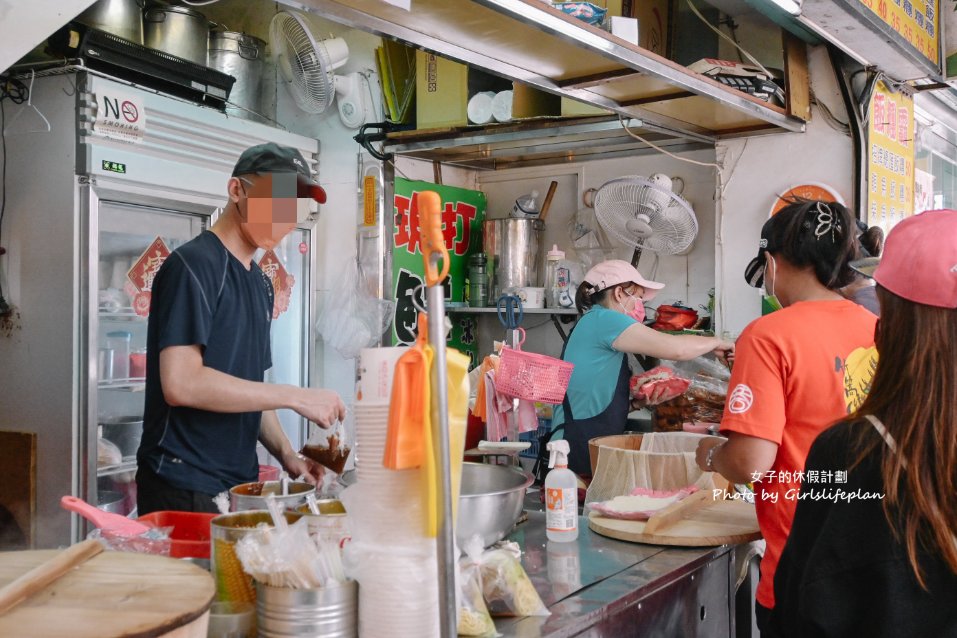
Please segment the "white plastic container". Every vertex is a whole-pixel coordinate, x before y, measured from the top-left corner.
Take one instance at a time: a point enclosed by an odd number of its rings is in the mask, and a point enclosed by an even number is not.
[[[115,380],[128,380],[130,377],[130,359],[131,333],[126,331],[113,331],[106,334],[106,348],[113,350],[113,363],[112,378]]]
[[[569,451],[569,444],[564,439],[547,443],[547,448],[550,453],[549,470],[544,485],[546,496],[546,536],[549,541],[560,542],[574,542],[578,536],[578,485],[576,475],[567,468],[567,458]]]

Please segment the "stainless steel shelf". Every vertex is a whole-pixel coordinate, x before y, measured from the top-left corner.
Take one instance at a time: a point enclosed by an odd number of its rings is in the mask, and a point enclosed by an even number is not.
[[[124,308],[116,312],[100,311],[99,310],[98,317],[102,320],[136,322],[146,322],[149,317],[144,317],[137,314],[130,308]]]
[[[568,309],[542,308],[523,308],[523,313],[527,315],[551,315],[572,316],[578,314],[577,310],[572,308]],[[483,307],[479,308],[467,307],[447,307],[445,311],[449,314],[497,314],[497,308],[493,307]]]
[[[647,124],[697,142],[713,143],[721,137],[783,131],[803,131],[806,121],[782,107],[774,106],[696,73],[683,66],[569,16],[539,0],[417,0],[411,12],[380,0],[280,0],[280,4],[311,11],[324,18],[375,34],[396,39],[505,78],[551,93],[589,104],[626,117],[641,119]],[[788,97],[801,101],[806,88]]]
[[[128,457],[118,464],[102,466],[97,468],[97,477],[105,477],[127,472],[135,472],[137,468],[137,463],[135,457]]]
[[[123,379],[104,382],[99,382],[97,386],[98,390],[112,390],[134,392],[140,392],[145,391],[145,380],[141,379]]]
[[[630,136],[623,128],[617,117],[598,116],[583,118],[563,118],[495,124],[479,127],[473,126],[441,131],[406,131],[390,134],[384,144],[384,150],[408,157],[478,170],[487,170],[573,163],[595,159],[612,159],[618,157],[633,157],[658,151]],[[668,133],[664,133],[653,127],[639,125],[633,120],[627,120],[630,128],[649,141],[674,153],[686,152],[711,148],[711,144]]]

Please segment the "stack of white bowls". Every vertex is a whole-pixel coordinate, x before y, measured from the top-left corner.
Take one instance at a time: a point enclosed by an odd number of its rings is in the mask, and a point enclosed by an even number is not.
[[[435,538],[426,538],[422,481],[420,469],[398,470],[386,469],[383,465],[390,403],[382,398],[391,394],[392,369],[405,347],[363,350],[360,356],[360,387],[362,399],[356,401],[354,408],[356,435],[356,461],[357,483],[343,491],[341,498],[349,514],[353,533],[352,542],[346,546],[344,558],[352,574],[359,583],[359,632],[364,638],[404,636],[428,637],[439,636],[437,566]]]

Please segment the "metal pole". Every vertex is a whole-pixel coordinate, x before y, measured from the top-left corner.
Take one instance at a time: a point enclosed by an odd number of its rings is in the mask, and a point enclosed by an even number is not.
[[[427,300],[429,333],[434,353],[432,371],[432,410],[433,440],[438,443],[435,447],[437,475],[440,482],[437,487],[440,511],[437,540],[437,554],[441,635],[445,638],[452,638],[457,635],[454,538],[452,514],[447,367],[445,332],[444,289],[441,285],[427,287]]]
[[[438,194],[433,191],[421,191],[418,197],[419,214],[427,291],[427,301],[429,340],[434,351],[431,374],[432,398],[432,423],[436,474],[438,481],[436,488],[439,511],[437,515],[437,565],[439,590],[440,634],[443,638],[453,638],[457,635],[454,539],[452,508],[449,428],[447,362],[443,279],[449,274],[450,258],[442,231],[441,202]]]

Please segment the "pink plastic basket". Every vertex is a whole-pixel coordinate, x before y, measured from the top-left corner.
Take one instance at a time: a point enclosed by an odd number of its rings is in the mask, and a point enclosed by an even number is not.
[[[553,404],[559,404],[563,401],[574,365],[556,358],[540,354],[521,351],[521,345],[524,341],[524,332],[522,329],[522,339],[514,349],[507,346],[502,349],[499,368],[495,378],[495,386],[498,391],[509,396],[527,400]]]

